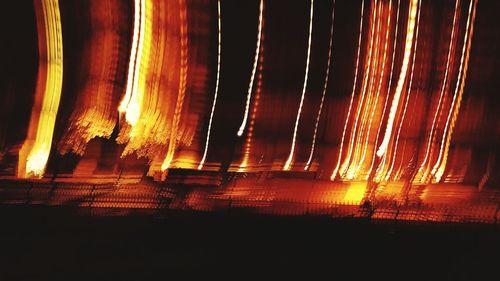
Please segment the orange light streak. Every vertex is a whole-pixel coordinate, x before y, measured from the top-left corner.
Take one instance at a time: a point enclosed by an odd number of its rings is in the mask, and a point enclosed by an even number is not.
[[[201,160],[198,166],[198,170],[202,170],[204,163],[205,163],[209,145],[211,129],[212,125],[213,117],[217,101],[218,92],[219,86],[220,72],[221,50],[221,9],[220,0],[218,0],[217,4],[218,18],[218,35],[217,62],[216,81],[214,93],[214,97],[210,115],[206,138],[205,143],[204,152]]]
[[[322,95],[315,124],[312,141],[310,153],[308,159],[304,168],[304,170],[308,170],[313,158],[316,141],[318,128],[324,102],[326,94],[329,76],[330,70],[331,58],[333,41],[334,21],[334,12],[335,0],[332,0],[332,12],[331,25],[329,39],[329,43],[327,65]]]
[[[396,136],[395,145],[394,145],[390,167],[385,177],[385,181],[389,180],[391,176],[396,158],[398,145],[401,132],[405,118],[408,104],[410,99],[411,94],[411,90],[413,79],[414,70],[416,54],[417,54],[418,41],[419,27],[421,6],[421,0],[419,0],[419,6],[416,26],[416,30],[415,39],[411,70],[410,73],[410,79],[408,85],[406,98],[402,115],[400,123],[399,121],[398,131]]]
[[[31,176],[42,177],[50,154],[55,125],[56,118],[61,96],[63,77],[63,48],[61,22],[59,4],[58,0],[43,0],[39,2],[35,0],[35,5],[39,45],[39,71],[34,104],[30,120],[30,124],[27,138],[23,145],[19,154],[19,160],[17,173],[18,177],[26,178]]]
[[[431,167],[426,166],[429,156],[431,143],[433,142],[434,136],[434,130],[438,116],[442,103],[443,98],[445,94],[445,90],[447,83],[448,79],[448,75],[450,64],[452,49],[455,36],[455,30],[457,21],[458,9],[458,5],[459,1],[456,0],[455,5],[453,21],[448,50],[447,59],[444,76],[441,88],[437,107],[434,115],[430,133],[426,147],[424,158],[416,175],[421,174],[421,178],[420,179],[420,183],[424,183],[426,181],[430,168]],[[426,167],[425,171],[422,175],[421,173],[425,165]]]
[[[400,0],[398,0],[396,15],[395,33],[393,43],[393,47],[391,65],[389,76],[389,80],[383,109],[381,119],[380,117],[380,122],[383,122],[385,115],[390,94],[391,90],[393,74],[394,65],[396,49],[397,45],[398,30],[399,20],[400,4]],[[376,153],[373,153],[371,162],[370,167],[367,173],[367,178],[369,177],[373,169],[374,163],[375,163]],[[380,123],[377,130],[374,147],[376,148],[378,144],[379,137],[382,126],[382,124]],[[386,155],[384,154],[381,164],[384,164]],[[376,176],[373,180],[377,181],[380,179]],[[380,165],[376,172],[377,175],[379,170]],[[392,2],[390,2],[390,8]],[[389,19],[391,14],[389,13]]]
[[[477,1],[471,0],[469,7],[466,29],[459,68],[458,76],[453,98],[449,113],[447,117],[446,125],[444,131],[443,138],[441,143],[440,152],[442,151],[444,145],[444,152],[439,154],[439,157],[435,164],[431,173],[434,175],[435,182],[440,182],[446,166],[451,138],[456,121],[459,112],[465,84],[467,73],[471,45],[475,18]]]
[[[265,35],[263,31],[261,39],[262,41],[260,45],[259,63],[258,67],[257,84],[255,98],[250,119],[248,130],[245,142],[245,145],[243,153],[243,159],[239,167],[238,172],[244,172],[248,166],[248,163],[251,151],[255,122],[256,117],[259,106],[261,93],[262,93],[262,75],[264,59],[264,39]],[[262,24],[264,27],[264,20],[262,20]]]
[[[305,70],[304,81],[302,91],[301,98],[295,123],[291,146],[289,155],[282,170],[290,170],[294,155],[295,151],[297,133],[301,115],[301,113],[305,96],[307,86],[309,71],[311,44],[313,18],[314,4],[314,0],[311,0],[310,5],[310,18],[309,23],[308,44],[306,62],[306,66]]]
[[[362,33],[363,29],[364,2],[362,0],[360,15],[360,19],[359,32],[357,50],[356,63],[354,75],[353,88],[351,94],[348,111],[344,125],[340,146],[336,167],[334,169],[330,177],[332,181],[336,178],[340,165],[342,156],[343,148],[344,141],[348,123],[350,116],[354,98],[354,95],[356,90],[359,62],[361,46]]]
[[[366,90],[368,83],[369,75],[371,68],[372,57],[373,49],[373,42],[375,30],[375,26],[373,23],[377,18],[377,6],[373,10],[370,21],[371,28],[368,52],[367,64],[363,78],[362,83],[363,87],[360,100],[358,102],[358,106],[357,111],[355,117],[355,121],[353,131],[352,129],[349,145],[347,158],[341,167],[340,171],[341,177],[348,179],[353,179],[355,175],[354,176],[354,171],[351,165],[351,159],[354,148],[355,139],[358,131],[357,130],[359,119],[365,98]]]
[[[384,136],[383,141],[378,150],[377,153],[379,157],[383,156],[386,152],[392,133],[393,125],[396,113],[403,88],[406,80],[409,61],[411,53],[413,42],[415,23],[417,8],[418,0],[411,0],[408,21],[407,30],[403,60],[401,71],[396,88],[394,97],[389,114],[387,125]]]
[[[188,61],[188,29],[186,0],[179,0],[180,38],[180,59],[181,63],[179,71],[179,86],[174,114],[172,124],[172,130],[171,128],[167,154],[161,166],[161,170],[164,171],[170,167],[180,139],[179,133],[179,129],[183,108],[187,85]]]
[[[242,136],[246,126],[248,117],[253,88],[254,80],[257,68],[259,57],[260,46],[261,42],[262,27],[263,17],[263,11],[264,5],[263,0],[260,0],[259,13],[257,41],[255,53],[253,66],[250,80],[248,90],[244,114],[242,122],[237,133],[238,136]]]

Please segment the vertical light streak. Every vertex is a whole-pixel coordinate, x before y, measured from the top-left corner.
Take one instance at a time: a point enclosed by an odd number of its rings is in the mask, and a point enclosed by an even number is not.
[[[244,114],[242,122],[237,133],[238,136],[242,136],[246,126],[248,117],[250,104],[252,95],[254,80],[257,68],[259,58],[259,54],[261,41],[262,28],[263,14],[263,9],[264,7],[263,0],[260,0],[259,11],[257,42],[256,46],[253,66],[250,79],[247,96]]]
[[[204,152],[201,160],[198,166],[198,170],[202,169],[205,162],[208,150],[213,117],[217,101],[218,92],[219,86],[220,71],[221,51],[221,9],[220,0],[218,0],[217,4],[218,18],[218,42],[217,63],[216,82],[215,86],[214,97],[210,115],[206,138],[205,143]]]
[[[442,101],[445,94],[445,89],[447,84],[451,58],[453,44],[455,41],[455,31],[457,22],[458,8],[459,0],[456,0],[455,5],[453,21],[449,44],[446,64],[443,81],[441,86],[439,99],[437,107],[434,114],[433,120],[429,137],[427,143],[424,158],[418,170],[417,175],[421,173],[428,160],[430,161],[429,157],[431,144],[433,141],[435,128],[438,117],[438,115],[441,110]],[[425,182],[429,172],[430,168],[428,164],[425,172],[421,176],[420,181],[421,183]]]
[[[387,87],[386,97],[382,114],[380,121],[383,122],[385,115],[390,94],[392,85],[393,72],[394,66],[395,56],[397,43],[399,20],[400,4],[400,0],[398,0],[398,4],[397,8],[396,17],[395,32],[393,44],[393,48],[391,64],[391,68],[389,76],[388,89]],[[378,181],[380,179],[379,174],[380,168],[384,166],[385,161],[386,157],[385,153],[376,171],[375,181]],[[379,124],[375,141],[374,147],[377,148],[379,136],[383,124]],[[368,172],[368,176],[370,175],[373,168],[374,162],[375,164],[376,153],[373,153],[371,164]]]
[[[251,151],[252,145],[253,134],[255,125],[255,121],[257,113],[259,106],[262,89],[262,82],[264,58],[265,31],[263,29],[259,54],[259,59],[257,79],[257,84],[254,102],[250,118],[248,130],[245,141],[243,156],[242,162],[240,163],[238,171],[243,173],[247,167]],[[264,28],[264,18],[261,26]]]
[[[351,179],[355,176],[351,165],[351,160],[352,154],[355,149],[354,145],[356,136],[358,131],[358,124],[365,97],[368,78],[371,69],[371,65],[373,49],[373,38],[375,30],[375,24],[372,23],[377,19],[377,8],[375,2],[375,7],[373,10],[370,21],[371,28],[368,52],[367,64],[365,72],[363,77],[362,84],[362,91],[360,100],[358,102],[358,106],[357,111],[355,116],[354,127],[352,130],[348,149],[348,153],[347,158],[342,165],[340,169],[340,174],[344,177]],[[348,174],[346,176],[345,174],[347,170]]]
[[[411,0],[408,21],[407,30],[403,60],[401,71],[390,110],[387,125],[384,136],[383,141],[378,150],[376,154],[380,157],[383,156],[386,152],[392,133],[393,125],[396,113],[401,95],[406,79],[409,61],[412,47],[413,43],[413,39],[418,0]]]
[[[418,42],[419,26],[421,7],[421,0],[419,0],[419,6],[416,26],[416,30],[415,39],[411,70],[410,73],[410,79],[408,85],[406,98],[402,114],[401,120],[398,126],[398,131],[396,135],[395,144],[393,149],[393,153],[390,168],[385,177],[385,181],[389,180],[391,176],[394,166],[398,149],[398,145],[401,132],[405,118],[408,104],[409,102],[412,90],[411,90],[413,79],[414,70],[416,54],[417,54]]]
[[[392,10],[392,1],[389,2],[386,31],[384,47],[384,53],[382,61],[382,72],[380,76],[376,93],[375,105],[372,110],[369,122],[368,131],[368,135],[365,141],[364,146],[364,150],[361,158],[360,163],[363,163],[366,156],[367,148],[372,125],[375,112],[383,82],[383,80],[385,73],[386,60],[387,56],[390,29]],[[373,156],[372,161],[369,169],[365,176],[365,180],[368,179],[372,169],[373,161]],[[377,128],[377,133],[374,147],[378,146],[377,145],[377,140],[381,125]],[[385,111],[385,103],[384,106],[382,117],[380,120],[383,120],[384,115]],[[391,71],[390,75],[392,76],[392,71],[393,61],[391,67]],[[398,3],[398,13],[399,11],[399,1]],[[374,150],[372,155],[375,155]],[[387,96],[386,102],[388,98]],[[393,56],[394,58],[394,51]],[[397,22],[396,25],[397,28]],[[397,35],[397,29],[396,32]]]
[[[318,128],[324,102],[326,94],[329,76],[330,70],[331,59],[332,49],[333,38],[334,24],[334,20],[335,0],[332,0],[332,10],[331,25],[329,39],[329,47],[326,72],[324,82],[322,95],[316,119],[313,135],[310,153],[308,159],[304,168],[304,170],[308,170],[310,165],[312,161],[313,156],[316,142]]]
[[[129,70],[125,97],[122,102],[119,109],[121,112],[125,112],[126,120],[132,127],[136,125],[141,113],[142,101],[144,97],[144,91],[138,87],[139,81],[141,74],[140,72],[141,68],[141,61],[144,55],[143,52],[145,38],[145,34],[146,2],[145,0],[136,0],[136,9],[139,5],[139,18],[138,37],[134,38],[133,39],[133,44],[137,39],[137,48],[134,59],[131,55],[130,61],[130,65],[133,65],[132,72],[130,72],[131,68],[129,65]],[[136,30],[137,16],[134,19],[134,37],[136,34]],[[130,95],[129,99],[127,95]]]
[[[30,129],[28,133],[28,137],[22,147],[19,158],[18,177],[24,177],[35,176],[42,177],[49,157],[55,125],[56,117],[59,106],[62,89],[63,69],[63,58],[62,33],[60,12],[58,0],[44,0],[40,3],[35,5],[37,13],[37,25],[39,36],[39,52],[40,62],[36,96],[30,121]]]
[[[162,164],[161,168],[162,172],[169,168],[175,154],[180,137],[179,134],[179,127],[182,115],[183,107],[187,85],[188,61],[188,36],[187,9],[185,0],[179,0],[180,42],[180,63],[181,63],[179,71],[179,85],[176,104],[172,123],[167,154]]]
[[[366,152],[369,135],[369,130],[365,132],[365,126],[368,120],[371,122],[371,119],[367,120],[367,115],[369,114],[371,106],[373,113],[376,108],[378,97],[378,91],[376,94],[376,100],[372,107],[374,81],[379,72],[379,58],[378,60],[379,52],[379,48],[381,36],[380,35],[381,31],[382,9],[382,1],[379,2],[375,1],[376,10],[375,17],[377,22],[375,31],[376,30],[374,58],[373,66],[368,74],[370,76],[369,81],[368,94],[368,98],[366,102],[363,106],[363,112],[357,140],[356,141],[357,145],[355,150],[354,159],[349,169],[347,177],[351,179],[357,178],[360,171],[362,167],[364,159],[364,153]],[[358,145],[363,143],[363,139],[366,139],[366,145]],[[362,159],[360,159],[360,153],[362,154]],[[363,149],[363,154],[359,151]]]
[[[471,0],[469,6],[468,16],[467,20],[466,31],[463,44],[458,76],[453,98],[449,113],[447,117],[446,125],[444,131],[440,149],[440,153],[442,151],[444,145],[444,152],[439,154],[438,160],[436,162],[431,173],[433,174],[436,182],[440,181],[445,169],[448,156],[450,141],[451,143],[451,138],[457,117],[459,112],[465,84],[467,73],[471,45],[475,18],[477,0]]]
[[[132,44],[127,75],[127,79],[126,90],[125,94],[119,106],[119,112],[126,112],[128,105],[129,104],[134,86],[134,79],[136,72],[138,72],[139,65],[140,64],[136,63],[137,57],[137,51],[140,31],[141,23],[141,5],[142,0],[134,0],[134,18],[133,31]]]
[[[310,5],[310,16],[309,25],[308,44],[304,80],[302,91],[301,98],[295,123],[291,146],[290,151],[288,158],[285,163],[283,170],[290,170],[294,155],[296,142],[297,132],[304,100],[307,86],[309,71],[310,56],[311,44],[312,30],[313,18],[314,4],[314,0],[311,0]]]
[[[358,40],[357,51],[356,62],[355,66],[353,86],[350,99],[348,111],[344,125],[339,151],[336,167],[334,169],[330,177],[332,181],[336,178],[340,165],[342,156],[343,148],[344,141],[348,123],[349,120],[354,98],[354,96],[356,89],[360,54],[363,25],[364,5],[364,1],[362,1],[360,15],[360,20]]]

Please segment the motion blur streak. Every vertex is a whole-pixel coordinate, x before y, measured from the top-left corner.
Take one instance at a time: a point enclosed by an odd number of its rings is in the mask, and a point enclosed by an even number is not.
[[[289,155],[283,167],[283,170],[290,170],[292,162],[294,157],[296,142],[297,132],[299,124],[304,100],[309,76],[309,66],[310,60],[311,42],[312,32],[314,5],[314,0],[311,0],[310,5],[309,31],[308,34],[308,44],[307,51],[306,64],[303,84],[301,97],[296,119],[293,134],[291,146]]]
[[[120,58],[125,57],[127,47],[120,45],[120,41],[125,39],[126,27],[120,24],[125,21],[125,16],[121,13],[111,12],[117,8],[123,9],[123,4],[120,0],[100,1],[88,1],[90,8],[90,16],[93,24],[88,26],[91,35],[82,47],[89,56],[84,59],[88,62],[83,64],[80,71],[76,71],[81,85],[77,88],[76,106],[72,113],[65,134],[59,143],[58,149],[61,154],[65,154],[71,151],[79,155],[83,155],[88,142],[95,137],[110,138],[117,121],[116,110],[122,87],[118,82],[123,78],[118,66]],[[135,58],[137,40],[134,39],[131,52]],[[133,69],[134,58],[130,65]],[[133,34],[137,37],[138,30]],[[127,98],[130,99],[130,91]],[[139,8],[135,11],[139,13]],[[136,19],[140,20],[138,15]]]
[[[350,98],[349,106],[343,129],[338,156],[337,163],[330,177],[330,180],[334,180],[336,177],[339,170],[340,165],[342,156],[344,141],[347,128],[349,121],[355,94],[357,82],[358,71],[359,65],[359,61],[361,46],[361,42],[363,30],[364,6],[364,1],[362,1],[360,14],[360,21],[357,48],[356,64],[354,73],[354,77],[353,86]]]
[[[217,5],[217,18],[218,16],[217,23],[218,30],[217,53],[217,61],[216,80],[215,85],[214,96],[210,114],[207,132],[204,149],[203,155],[198,166],[198,170],[202,170],[204,163],[205,163],[209,145],[210,137],[211,130],[213,117],[217,101],[217,97],[219,88],[220,70],[221,50],[221,6],[220,0],[218,0]]]
[[[141,61],[143,54],[143,50],[145,37],[146,3],[147,0],[135,0],[134,13],[134,30],[131,53],[129,64],[129,71],[127,77],[127,86],[125,95],[120,105],[119,110],[121,112],[125,112],[126,121],[131,125],[135,126],[139,117],[143,97],[144,93],[138,85],[142,69],[141,68]],[[148,3],[148,9],[152,3]]]
[[[181,140],[182,134],[179,134],[179,128],[183,111],[184,99],[185,99],[187,83],[188,61],[188,39],[187,35],[188,31],[186,0],[179,0],[179,23],[180,33],[180,55],[179,82],[177,98],[170,134],[169,143],[167,154],[162,164],[161,169],[163,171],[169,168],[173,159],[176,150],[178,145]]]
[[[410,73],[410,77],[407,90],[406,100],[404,105],[400,122],[399,121],[398,131],[396,135],[395,143],[393,149],[392,158],[389,170],[385,176],[386,182],[390,178],[396,161],[396,157],[398,150],[398,145],[401,133],[401,130],[403,126],[406,115],[408,104],[412,91],[413,76],[414,74],[415,59],[417,54],[419,29],[420,18],[421,6],[418,10],[415,39],[413,56],[412,61],[412,65]],[[421,0],[419,0],[419,7],[421,4]]]
[[[434,141],[434,133],[438,115],[441,111],[441,107],[443,100],[444,96],[446,95],[445,91],[449,82],[448,75],[449,71],[452,52],[452,48],[455,41],[455,33],[457,26],[457,17],[459,9],[458,8],[459,0],[456,0],[454,12],[453,21],[451,28],[451,32],[446,64],[443,81],[441,87],[438,103],[434,115],[429,136],[425,150],[425,155],[417,173],[417,179],[420,178],[418,181],[422,183],[426,182],[430,171],[430,164],[427,164],[428,160],[430,161],[429,156],[431,148],[431,145]],[[427,168],[423,172],[424,166]]]
[[[383,140],[380,146],[377,151],[377,155],[380,157],[386,153],[392,133],[393,125],[402,91],[406,80],[407,75],[408,65],[412,49],[416,15],[418,0],[411,0],[407,26],[407,31],[406,36],[404,53],[402,66],[395,93],[390,110],[386,128]]]
[[[259,9],[259,18],[258,22],[259,22],[258,26],[257,41],[254,60],[252,71],[249,84],[247,96],[245,108],[243,119],[239,129],[237,133],[238,136],[242,136],[246,126],[248,117],[253,88],[254,80],[259,58],[259,54],[261,41],[262,30],[263,14],[264,4],[263,0],[260,0]]]
[[[385,100],[382,113],[380,120],[381,121],[378,127],[377,132],[375,139],[375,143],[374,147],[376,148],[378,144],[379,137],[382,126],[383,121],[387,110],[386,110],[390,95],[392,83],[395,56],[396,52],[398,32],[399,19],[400,5],[400,0],[398,0],[396,15],[396,19],[392,53],[391,66],[389,74],[389,80],[387,88]],[[376,157],[376,153],[373,153],[371,162],[370,167],[367,173],[367,178],[369,178],[372,172],[375,162]],[[384,154],[383,158],[381,163],[384,163],[386,155]],[[377,177],[373,179],[378,182],[381,178]],[[390,24],[390,16],[388,21]],[[377,169],[376,173],[379,170]]]
[[[471,45],[473,33],[476,10],[477,0],[471,0],[469,6],[467,22],[462,51],[458,76],[452,103],[446,122],[446,126],[443,135],[440,151],[444,149],[443,153],[440,153],[437,161],[433,168],[432,173],[436,182],[440,182],[442,176],[446,167],[446,164],[448,157],[449,148],[453,131],[460,108],[461,103],[464,90],[467,73]]]
[[[255,96],[249,123],[248,131],[246,136],[243,153],[243,157],[242,161],[239,166],[238,171],[242,172],[245,171],[249,164],[249,160],[251,152],[256,119],[261,97],[262,91],[262,86],[264,55],[264,38],[265,36],[264,31],[262,31],[260,48],[259,55],[259,59],[257,79],[257,84]],[[264,26],[264,19],[262,19],[262,29]]]
[[[354,125],[352,130],[348,148],[348,153],[346,158],[340,169],[340,174],[343,179],[355,179],[354,170],[356,167],[351,166],[351,158],[355,148],[356,141],[355,141],[358,130],[358,125],[359,119],[365,98],[366,90],[368,82],[373,53],[373,46],[375,27],[374,21],[377,19],[377,8],[376,2],[373,8],[372,6],[372,11],[370,19],[371,30],[369,33],[369,42],[367,58],[367,66],[365,66],[365,70],[362,82],[362,88],[354,121]]]
[[[35,7],[38,36],[39,64],[39,69],[36,88],[35,99],[29,125],[28,134],[19,154],[18,171],[18,177],[24,178],[32,176],[42,177],[44,173],[51,149],[57,112],[58,110],[62,90],[63,72],[63,49],[61,20],[58,0],[43,0],[41,1],[35,1]]]
[[[332,49],[334,25],[334,20],[335,0],[332,0],[332,12],[329,42],[328,55],[326,71],[322,94],[320,103],[315,123],[312,141],[310,153],[308,159],[304,168],[304,170],[308,170],[313,158],[316,141],[319,124],[323,107],[327,89],[330,70],[331,59]]]

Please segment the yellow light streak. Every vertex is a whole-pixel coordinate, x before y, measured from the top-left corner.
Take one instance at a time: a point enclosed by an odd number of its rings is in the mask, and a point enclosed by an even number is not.
[[[220,71],[221,51],[221,5],[220,0],[218,0],[217,4],[218,18],[218,44],[217,61],[216,82],[215,86],[214,97],[211,110],[205,143],[203,155],[198,166],[198,170],[202,170],[204,163],[205,163],[209,145],[212,122],[213,117],[217,101],[218,92],[219,86]]]
[[[339,151],[336,167],[334,169],[330,177],[332,181],[336,178],[340,165],[342,156],[343,148],[344,141],[348,123],[353,103],[355,93],[356,89],[358,72],[361,46],[362,33],[363,29],[364,2],[362,0],[360,15],[360,20],[358,40],[357,50],[356,63],[354,74],[353,86],[350,99],[348,111],[344,125]]]
[[[297,132],[304,100],[307,86],[309,72],[310,54],[311,48],[312,26],[313,22],[314,0],[311,0],[310,5],[310,16],[309,25],[308,44],[304,80],[302,91],[301,98],[295,123],[290,151],[289,155],[282,170],[290,170],[294,155],[295,151]]]
[[[409,61],[411,53],[413,42],[415,23],[417,8],[418,0],[411,0],[408,20],[406,37],[403,61],[400,74],[395,92],[394,98],[390,109],[389,114],[387,125],[384,136],[383,141],[378,149],[377,154],[379,157],[383,156],[386,152],[392,133],[393,125],[397,109],[398,109],[400,97],[406,80]]]
[[[257,41],[255,53],[253,66],[250,80],[248,90],[245,108],[243,119],[241,124],[237,133],[238,136],[242,136],[246,126],[248,117],[253,88],[254,80],[258,62],[261,40],[262,29],[263,15],[263,11],[264,5],[263,0],[260,0],[259,11],[259,19]]]
[[[326,94],[329,76],[330,70],[331,59],[332,49],[333,38],[334,24],[334,12],[335,0],[332,0],[332,10],[331,25],[330,29],[328,55],[326,72],[323,87],[322,98],[321,96],[320,104],[317,115],[314,129],[311,147],[310,153],[308,159],[304,168],[304,170],[308,170],[312,161],[316,142],[318,128],[324,102]]]
[[[39,71],[35,99],[31,116],[28,136],[20,152],[17,175],[20,177],[26,178],[31,176],[42,177],[50,154],[57,112],[59,106],[62,89],[63,73],[63,50],[62,33],[60,12],[58,0],[44,0],[40,1],[35,1],[35,5],[37,25],[39,40]]]
[[[440,150],[442,150],[444,145],[444,151],[439,157],[435,164],[431,173],[434,175],[435,182],[440,182],[446,166],[451,138],[456,121],[459,112],[464,89],[466,80],[471,45],[476,11],[477,0],[471,0],[469,7],[466,29],[459,68],[458,76],[453,98],[449,113],[447,119]]]

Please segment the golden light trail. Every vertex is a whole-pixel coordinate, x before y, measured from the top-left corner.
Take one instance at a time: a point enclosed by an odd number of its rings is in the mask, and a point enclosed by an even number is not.
[[[377,148],[380,132],[382,127],[382,123],[384,119],[391,90],[394,66],[395,56],[397,43],[399,20],[400,4],[400,0],[398,0],[397,7],[396,16],[395,31],[393,43],[392,57],[391,62],[391,66],[389,74],[389,79],[386,94],[386,96],[381,117],[380,119],[380,123],[377,130],[377,135],[376,133],[374,148]],[[366,180],[370,176],[374,166],[376,155],[375,151],[374,151],[371,162],[369,170],[368,169]],[[383,158],[381,163],[384,163],[386,154],[384,154]],[[376,177],[374,177],[374,181],[380,180]],[[390,8],[392,2],[389,2]],[[378,170],[377,168],[376,174],[378,174]]]
[[[220,0],[218,0],[217,4],[218,18],[218,43],[217,62],[216,81],[213,102],[209,119],[207,133],[203,155],[198,166],[198,170],[202,169],[206,159],[210,138],[211,129],[212,125],[212,121],[216,105],[219,86],[220,71],[221,51],[221,9]]]
[[[444,148],[444,152],[439,154],[439,157],[435,164],[431,173],[434,175],[435,182],[440,182],[442,176],[446,167],[446,165],[451,138],[457,117],[459,112],[466,79],[470,53],[476,10],[477,0],[471,0],[469,6],[467,22],[463,45],[457,81],[451,106],[448,114],[441,144],[440,151]]]
[[[311,0],[310,5],[310,18],[309,23],[308,44],[306,62],[306,66],[305,70],[304,81],[302,91],[301,98],[295,123],[291,146],[289,155],[282,170],[290,170],[294,155],[296,142],[297,132],[299,123],[304,100],[307,86],[309,71],[310,56],[311,44],[312,30],[313,18],[314,4],[314,0]]]
[[[359,64],[359,60],[361,47],[361,43],[363,27],[364,3],[362,0],[360,15],[360,20],[358,40],[357,50],[356,63],[354,74],[353,88],[351,94],[348,111],[344,125],[339,151],[336,167],[334,169],[330,177],[332,181],[336,178],[340,165],[342,156],[343,148],[344,141],[348,123],[353,103],[355,93],[356,89],[358,72]]]
[[[342,165],[340,169],[340,173],[343,178],[350,179],[354,179],[354,169],[351,165],[351,160],[352,154],[355,149],[354,145],[356,136],[358,131],[358,124],[365,97],[368,82],[372,59],[374,35],[375,31],[375,24],[372,23],[377,19],[377,8],[375,2],[375,7],[372,12],[370,22],[371,27],[370,38],[369,42],[367,63],[362,82],[362,88],[361,97],[358,102],[357,112],[355,116],[354,127],[352,130],[348,150],[348,154],[346,159]]]
[[[313,135],[310,153],[308,159],[304,168],[304,170],[308,170],[313,158],[316,141],[318,128],[324,102],[326,94],[329,76],[330,70],[331,59],[332,49],[333,38],[334,24],[334,20],[335,0],[332,0],[332,10],[331,25],[330,29],[328,55],[326,71],[321,100],[316,119]]]
[[[257,68],[257,64],[258,64],[261,39],[262,30],[263,14],[264,5],[263,0],[260,0],[259,13],[257,41],[255,52],[254,61],[250,79],[247,96],[244,114],[242,122],[237,133],[238,136],[242,136],[246,126],[248,117],[253,88],[254,80]]]
[[[368,98],[365,104],[360,106],[364,107],[361,119],[361,124],[356,142],[357,143],[354,154],[354,158],[349,168],[347,175],[347,179],[353,179],[358,177],[360,171],[363,166],[364,156],[366,152],[369,135],[370,134],[369,130],[365,132],[365,126],[368,121],[372,121],[371,119],[367,120],[367,115],[369,114],[371,106],[373,113],[377,106],[378,96],[378,92],[376,92],[376,100],[372,107],[373,90],[375,78],[378,74],[379,59],[378,61],[380,40],[382,13],[382,2],[375,1],[376,11],[375,10],[376,26],[375,31],[376,31],[374,56],[372,55],[374,59],[373,66],[367,75],[370,76],[368,90]],[[358,145],[365,142],[362,140],[366,138],[366,145]],[[360,150],[363,150],[363,154],[361,159]]]
[[[129,62],[129,68],[127,76],[127,83],[125,95],[120,105],[119,110],[121,112],[125,112],[125,116],[126,120],[132,127],[136,125],[140,115],[142,103],[144,96],[144,91],[140,85],[139,77],[145,74],[140,72],[146,72],[141,69],[142,63],[141,61],[144,55],[145,28],[146,12],[146,0],[135,0],[134,19],[134,30],[131,54]]]
[[[122,100],[119,107],[119,112],[126,112],[128,106],[130,102],[132,93],[134,88],[135,75],[137,75],[139,69],[140,63],[137,63],[137,57],[138,51],[137,51],[140,33],[141,23],[141,15],[142,0],[134,0],[134,18],[133,33],[131,50],[127,75],[126,91]]]
[[[377,154],[379,157],[383,156],[386,152],[392,133],[393,125],[396,113],[403,88],[406,80],[409,60],[413,43],[414,32],[417,7],[418,0],[411,0],[408,20],[403,61],[400,74],[392,103],[389,114],[387,125],[382,143],[378,149]]]
[[[171,164],[181,137],[179,134],[179,129],[181,120],[187,85],[188,61],[188,32],[187,11],[186,0],[179,0],[179,22],[180,30],[179,28],[180,44],[180,57],[179,80],[179,85],[177,97],[170,135],[167,154],[161,166],[161,170],[164,171],[169,168]]]
[[[27,138],[23,145],[19,154],[18,171],[17,170],[18,177],[25,178],[31,176],[42,177],[50,154],[57,113],[59,106],[62,89],[63,75],[63,54],[62,31],[59,4],[58,0],[43,0],[41,1],[35,1],[35,6],[38,36],[39,62],[39,66],[35,98]]]
[[[435,111],[432,123],[429,137],[427,143],[424,157],[417,173],[417,175],[420,175],[419,183],[424,183],[426,180],[430,171],[429,165],[427,165],[427,161],[430,161],[429,156],[431,148],[431,145],[434,139],[434,134],[436,123],[438,119],[438,116],[441,111],[441,107],[447,86],[448,82],[448,76],[450,65],[453,44],[455,41],[455,29],[457,28],[456,24],[458,23],[457,19],[459,10],[458,8],[459,0],[456,0],[455,4],[453,21],[449,44],[446,64],[443,81],[441,86],[439,99],[437,107]],[[425,172],[421,173],[424,167],[426,167]]]
[[[242,161],[239,166],[238,171],[240,172],[244,172],[248,166],[248,164],[252,147],[252,143],[254,131],[256,117],[260,102],[260,98],[262,91],[262,82],[264,58],[264,47],[265,33],[263,29],[261,37],[261,41],[259,55],[259,59],[257,79],[257,84],[254,102],[250,118],[248,130],[246,137],[245,142],[243,153],[243,157]],[[264,18],[262,21],[262,28],[264,28]]]
[[[392,156],[390,167],[385,177],[385,181],[388,181],[391,176],[394,166],[395,161],[396,163],[396,157],[398,149],[398,145],[401,132],[404,122],[408,105],[412,91],[411,88],[412,86],[414,70],[416,54],[417,54],[419,29],[421,5],[421,0],[419,0],[418,16],[417,17],[416,30],[412,63],[410,74],[410,79],[408,85],[406,97],[405,102],[402,113],[401,120],[399,123],[394,146]]]

